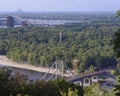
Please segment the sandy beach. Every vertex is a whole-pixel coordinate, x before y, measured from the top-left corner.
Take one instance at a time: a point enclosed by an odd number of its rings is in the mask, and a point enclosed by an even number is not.
[[[17,63],[9,59],[5,56],[4,55],[0,55],[0,65],[2,66],[6,66],[18,68],[24,69],[31,70],[39,72],[48,72],[49,68],[37,67],[27,64]],[[53,73],[55,70],[56,69],[52,69],[49,73]]]

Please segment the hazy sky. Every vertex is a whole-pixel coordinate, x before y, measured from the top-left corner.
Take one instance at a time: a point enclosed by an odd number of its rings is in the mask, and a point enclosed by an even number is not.
[[[6,11],[17,11],[18,9],[22,9],[24,11],[116,11],[120,9],[120,0],[0,0],[0,12],[3,11],[3,12]]]

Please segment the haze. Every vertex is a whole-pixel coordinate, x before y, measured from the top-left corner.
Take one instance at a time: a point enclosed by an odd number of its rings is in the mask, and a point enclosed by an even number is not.
[[[69,11],[75,12],[74,11],[80,12],[78,11],[116,11],[120,9],[120,0],[0,0],[0,12],[11,11],[16,11],[18,9],[22,9],[24,11],[60,11],[64,12]]]

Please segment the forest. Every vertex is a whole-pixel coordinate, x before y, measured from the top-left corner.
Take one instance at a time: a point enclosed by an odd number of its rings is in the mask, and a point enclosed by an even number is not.
[[[73,23],[67,23],[63,25],[45,27],[43,26],[24,27],[12,28],[1,28],[0,31],[0,53],[1,55],[5,55],[9,58],[17,62],[21,62],[34,65],[35,66],[48,67],[52,65],[56,60],[58,58],[62,58],[66,64],[70,67],[72,67],[73,61],[76,60],[78,61],[78,69],[81,71],[85,69],[87,69],[91,66],[93,66],[101,69],[103,68],[107,68],[110,66],[116,66],[117,62],[115,55],[113,51],[113,46],[112,41],[114,37],[114,33],[119,29],[120,23],[116,21],[106,21],[102,20],[104,21],[93,21],[89,22]],[[61,32],[61,42],[60,39],[60,30]]]

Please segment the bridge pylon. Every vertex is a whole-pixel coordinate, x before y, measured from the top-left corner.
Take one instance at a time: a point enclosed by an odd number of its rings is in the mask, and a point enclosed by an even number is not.
[[[49,69],[50,70],[47,72],[42,76],[42,80],[47,80],[45,81],[53,80],[59,78],[66,78],[69,77],[67,78],[72,77],[76,77],[75,73],[73,72],[72,71],[65,63],[63,60],[64,59],[58,58],[57,59],[52,65]]]

